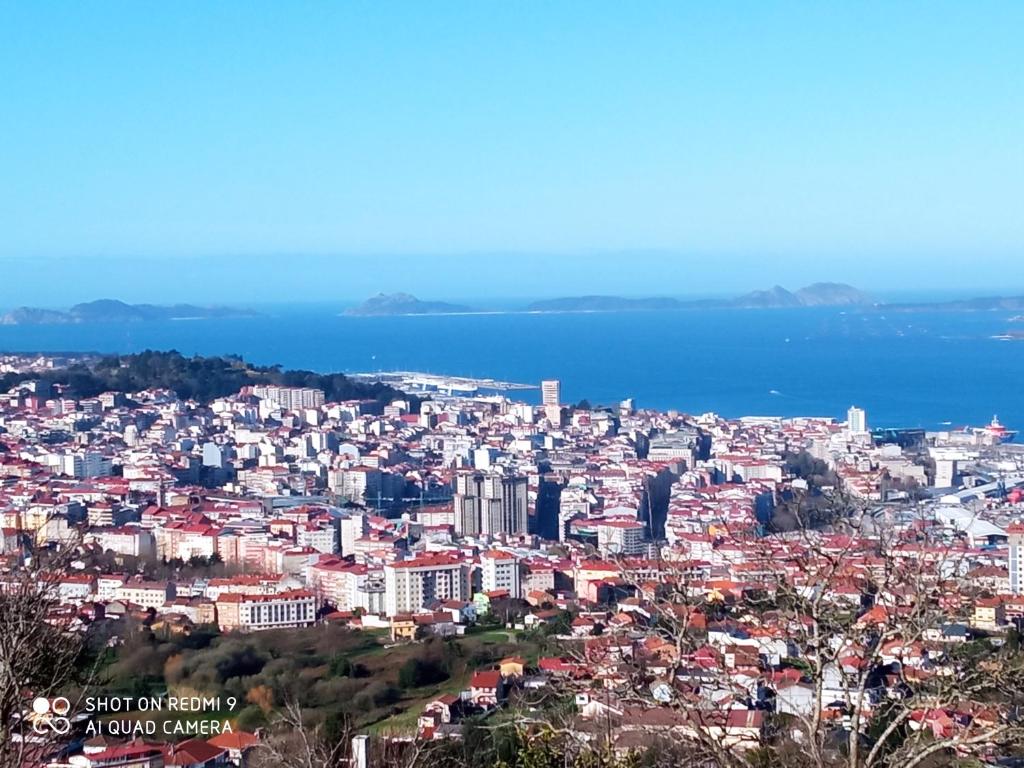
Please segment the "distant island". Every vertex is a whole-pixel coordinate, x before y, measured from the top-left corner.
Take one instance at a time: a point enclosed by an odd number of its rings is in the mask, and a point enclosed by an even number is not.
[[[564,297],[533,302],[526,309],[531,312],[608,312],[664,310],[707,308],[786,308],[828,306],[865,306],[873,304],[871,298],[854,287],[840,283],[815,283],[793,292],[779,286],[766,290],[755,291],[733,299],[683,300],[665,297],[641,298],[627,298],[615,296],[596,296]]]
[[[255,317],[259,314],[249,310],[221,307],[203,307],[187,304],[165,306],[148,304],[129,304],[115,299],[102,299],[78,304],[65,311],[28,307],[20,307],[0,316],[0,325],[31,325],[88,323],[227,318],[238,317]]]
[[[864,292],[844,283],[814,283],[794,291],[778,286],[729,299],[679,299],[668,296],[631,297],[595,294],[544,299],[532,302],[521,308],[504,309],[503,312],[630,312],[684,309],[798,309],[808,307],[844,307],[901,312],[926,311],[1024,311],[1024,296],[995,296],[961,300],[912,303],[887,303],[876,301]],[[344,311],[347,316],[380,316],[406,314],[462,314],[488,310],[440,301],[424,301],[408,293],[382,293]],[[1024,314],[1012,318],[1014,322],[1020,322]]]
[[[380,293],[357,306],[349,308],[344,311],[344,315],[355,316],[421,315],[434,314],[448,314],[473,312],[471,308],[467,306],[437,301],[423,301],[408,293],[398,293],[388,294]]]
[[[756,291],[734,299],[720,300],[684,300],[668,297],[631,298],[609,295],[590,295],[539,300],[528,304],[525,308],[505,310],[509,312],[543,313],[548,312],[609,312],[674,310],[704,308],[764,308],[871,305],[870,297],[849,285],[838,283],[816,283],[792,292],[779,286],[763,291]],[[407,293],[381,293],[356,306],[344,310],[343,314],[349,316],[386,316],[407,315],[462,314],[485,311],[463,305],[437,301],[425,301]]]
[[[729,306],[741,308],[775,308],[829,306],[865,306],[873,303],[872,299],[866,294],[848,284],[829,282],[819,282],[804,287],[792,292],[778,285],[766,291],[755,291],[728,302]]]

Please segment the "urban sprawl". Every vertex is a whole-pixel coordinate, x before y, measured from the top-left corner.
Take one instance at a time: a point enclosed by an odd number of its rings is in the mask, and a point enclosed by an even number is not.
[[[653,411],[627,400],[610,407],[566,404],[557,381],[542,382],[540,405],[521,403],[503,393],[331,402],[318,389],[257,385],[207,403],[181,399],[173,390],[109,391],[91,398],[28,378],[0,396],[0,545],[7,584],[60,548],[77,547],[71,566],[53,578],[56,600],[48,620],[70,633],[134,619],[154,631],[185,636],[201,627],[237,634],[336,626],[375,637],[388,654],[436,638],[468,638],[486,627],[516,637],[547,636],[541,651],[508,655],[470,670],[459,688],[416,703],[410,717],[373,733],[408,743],[459,740],[466,720],[495,717],[553,690],[572,704],[562,729],[581,745],[600,743],[622,756],[666,737],[711,751],[713,740],[738,755],[785,736],[805,750],[822,749],[810,727],[860,739],[885,702],[903,701],[906,738],[944,746],[952,754],[996,757],[1005,724],[1003,702],[989,693],[945,695],[942,684],[960,665],[957,649],[982,641],[995,649],[1016,641],[1024,607],[1024,454],[998,422],[971,430],[871,430],[866,412],[852,406],[845,419],[745,417]],[[229,726],[217,735],[162,741],[142,738],[65,740],[44,764],[93,767],[243,764],[264,736]],[[3,371],[46,371],[58,363],[44,356],[0,356]],[[365,735],[355,734],[349,757],[355,766],[371,763]],[[145,576],[145,562],[170,567],[158,580]],[[31,718],[32,691],[25,691],[24,718]]]

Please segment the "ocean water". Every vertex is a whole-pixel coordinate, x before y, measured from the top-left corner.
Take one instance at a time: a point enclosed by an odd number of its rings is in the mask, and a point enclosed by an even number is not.
[[[639,406],[699,413],[711,410],[730,417],[745,415],[825,415],[843,418],[850,404],[866,408],[871,426],[937,427],[985,424],[996,413],[1007,427],[1024,429],[1024,342],[992,338],[1023,326],[1006,312],[953,313],[949,312],[890,313],[840,309],[738,310],[570,314],[501,314],[364,318],[339,316],[333,306],[273,307],[261,318],[60,326],[0,326],[0,351],[133,352],[145,349],[176,349],[185,354],[237,353],[254,362],[329,371],[413,370],[535,383],[546,377],[562,380],[563,400],[608,404],[633,396]],[[521,391],[512,396],[536,402],[537,391]]]

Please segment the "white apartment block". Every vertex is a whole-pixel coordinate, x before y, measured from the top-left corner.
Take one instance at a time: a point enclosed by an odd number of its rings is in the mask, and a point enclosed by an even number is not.
[[[106,551],[128,556],[143,557],[153,557],[156,553],[156,547],[154,535],[151,531],[139,528],[126,528],[96,529],[89,534],[100,548]]]
[[[610,520],[601,522],[596,526],[598,539],[597,545],[599,550],[603,554],[629,556],[639,555],[643,553],[646,547],[645,538],[645,528],[643,524],[637,521],[621,520]]]
[[[388,616],[419,611],[437,601],[458,600],[468,600],[470,595],[466,570],[461,562],[445,556],[423,556],[416,559],[387,564],[384,568],[385,594],[385,612]]]
[[[173,583],[165,582],[136,582],[124,584],[116,590],[116,599],[129,602],[147,608],[159,609],[169,600],[175,596],[175,587]]]
[[[1008,563],[1010,590],[1014,595],[1024,594],[1024,523],[1019,522],[1010,525],[1006,530],[1009,535],[1009,559]]]
[[[522,594],[519,559],[510,553],[498,551],[488,551],[481,554],[481,587],[483,592],[490,592],[498,590],[507,590],[511,598],[520,598]]]
[[[384,603],[385,589],[383,572],[379,569],[370,569],[365,566],[341,561],[311,565],[307,570],[306,581],[319,597],[328,602],[340,611],[351,611],[360,609],[367,613],[380,614],[384,612]]]
[[[310,626],[316,623],[316,601],[313,593],[307,590],[295,590],[272,595],[226,594],[217,599],[217,621],[222,630],[258,631],[272,629]]]
[[[364,537],[369,532],[369,522],[366,515],[353,513],[348,517],[342,518],[340,522],[340,538],[341,554],[344,556],[352,555],[356,549],[356,541]]]
[[[267,385],[253,386],[253,395],[262,400],[268,400],[279,405],[283,410],[298,411],[305,409],[315,409],[321,407],[325,401],[325,395],[322,389],[286,387]]]
[[[61,602],[80,605],[94,595],[96,590],[96,583],[92,576],[84,574],[72,574],[64,577],[58,585],[58,597]]]
[[[852,434],[862,434],[867,432],[867,422],[865,410],[855,406],[851,406],[848,410],[847,419],[847,429]]]
[[[154,531],[156,550],[156,555],[161,558],[172,559],[176,558],[186,561],[193,557],[201,557],[208,558],[218,551],[218,537],[210,526],[196,526],[197,530],[189,530],[185,527],[176,526],[156,527]]]
[[[307,525],[299,527],[296,532],[296,544],[301,547],[309,547],[325,554],[335,554],[338,550],[338,528],[332,524],[327,526]]]
[[[118,590],[125,584],[125,577],[117,575],[101,575],[97,578],[96,591],[97,600],[107,602],[117,599]]]
[[[374,501],[383,491],[383,473],[378,469],[367,467],[354,467],[349,469],[331,470],[328,474],[328,487],[341,498],[359,502],[366,501]]]
[[[112,458],[106,457],[99,453],[92,451],[77,451],[79,452],[61,455],[59,461],[59,470],[61,474],[76,478],[89,478],[110,476],[113,472]]]
[[[542,401],[542,405],[547,406],[559,406],[561,403],[560,388],[560,380],[545,380],[541,382]]]

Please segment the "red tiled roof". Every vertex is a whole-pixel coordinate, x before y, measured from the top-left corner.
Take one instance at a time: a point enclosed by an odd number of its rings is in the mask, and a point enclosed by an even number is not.
[[[471,688],[486,689],[497,689],[501,681],[501,675],[499,671],[495,670],[477,671],[473,676],[470,684]]]

